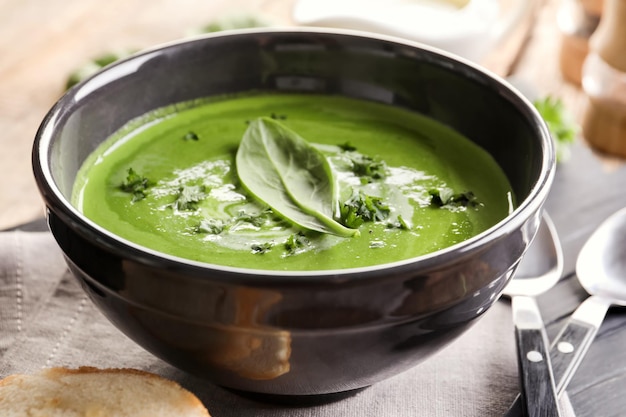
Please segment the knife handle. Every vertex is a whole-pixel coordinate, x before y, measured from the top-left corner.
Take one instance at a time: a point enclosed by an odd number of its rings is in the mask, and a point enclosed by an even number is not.
[[[551,364],[548,339],[536,301],[530,297],[515,296],[512,300],[513,316],[515,327],[515,333],[518,352],[518,362],[520,378],[522,404],[528,417],[561,417]]]

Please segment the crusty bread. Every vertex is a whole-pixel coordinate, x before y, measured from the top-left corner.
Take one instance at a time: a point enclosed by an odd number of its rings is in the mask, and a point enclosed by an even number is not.
[[[0,381],[0,416],[5,417],[210,417],[208,412],[198,398],[175,382],[147,372],[131,369],[101,369],[89,367],[82,367],[77,369],[57,368],[50,368],[31,375],[21,374],[9,376]]]

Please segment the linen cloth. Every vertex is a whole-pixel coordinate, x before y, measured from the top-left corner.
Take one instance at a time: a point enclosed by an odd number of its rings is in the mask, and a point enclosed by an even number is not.
[[[120,332],[95,308],[67,269],[61,252],[49,232],[0,232],[0,378],[15,373],[32,373],[44,367],[61,366],[129,367],[146,370],[176,381],[199,397],[213,417],[282,416],[302,417],[349,416],[386,416],[481,417],[502,416],[519,392],[513,328],[509,302],[498,301],[469,331],[439,353],[408,371],[365,389],[352,396],[333,403],[306,407],[283,406],[253,401],[194,377],[169,365],[145,351]]]

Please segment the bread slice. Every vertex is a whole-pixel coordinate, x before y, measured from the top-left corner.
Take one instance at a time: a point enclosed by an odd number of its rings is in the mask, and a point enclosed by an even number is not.
[[[101,369],[90,367],[81,367],[77,369],[57,368],[50,368],[31,375],[21,374],[9,376],[0,381],[0,416],[5,417],[210,417],[209,413],[197,397],[175,382],[147,372],[131,369]]]

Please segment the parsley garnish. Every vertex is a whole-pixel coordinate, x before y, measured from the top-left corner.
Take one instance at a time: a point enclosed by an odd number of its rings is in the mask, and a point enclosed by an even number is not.
[[[343,204],[340,210],[341,221],[346,227],[357,228],[365,222],[382,221],[389,217],[390,208],[381,201],[383,200],[379,197],[367,195],[359,191],[358,193],[354,193],[352,197]]]
[[[265,243],[255,244],[251,245],[251,250],[253,254],[262,254],[266,253],[270,251],[274,245],[274,243],[272,242],[263,242]]]
[[[237,216],[232,219],[233,223],[238,223],[242,222],[249,223],[257,227],[263,226],[271,217],[273,213],[271,209],[269,207],[257,214],[251,214],[246,212],[242,210],[237,213]]]
[[[300,233],[293,234],[289,236],[285,243],[285,248],[288,255],[292,255],[296,253],[301,249],[311,244],[308,239],[303,233],[299,232]]]
[[[370,156],[359,154],[350,154],[350,160],[352,164],[352,172],[361,178],[362,183],[370,183],[374,180],[384,179],[387,174],[387,167],[384,161],[370,157]]]
[[[129,168],[127,177],[120,186],[120,189],[125,192],[133,194],[132,202],[136,202],[145,198],[147,194],[146,193],[147,188],[150,186],[150,182],[147,178],[142,176],[137,173],[131,168]]]
[[[480,203],[472,192],[468,191],[460,193],[455,193],[451,188],[443,187],[429,190],[429,194],[431,197],[431,206],[438,207],[442,207],[446,206],[451,207],[476,207],[480,205]]]
[[[405,230],[409,230],[411,229],[410,225],[406,222],[402,216],[403,215],[398,215],[396,219],[396,221],[389,222],[387,225],[388,228],[395,228]]]
[[[273,213],[271,209],[269,207],[257,214],[252,214],[248,213],[243,210],[239,211],[237,215],[227,220],[216,219],[210,218],[201,220],[194,230],[196,233],[219,234],[231,228],[236,228],[237,225],[243,223],[248,223],[254,226],[259,227],[263,226],[272,217]]]
[[[175,204],[176,209],[183,211],[191,211],[196,210],[200,201],[205,198],[205,186],[182,186],[179,190]]]
[[[216,234],[215,235],[222,233],[227,225],[221,220],[217,219],[202,219],[196,229],[196,232],[199,233]]]

